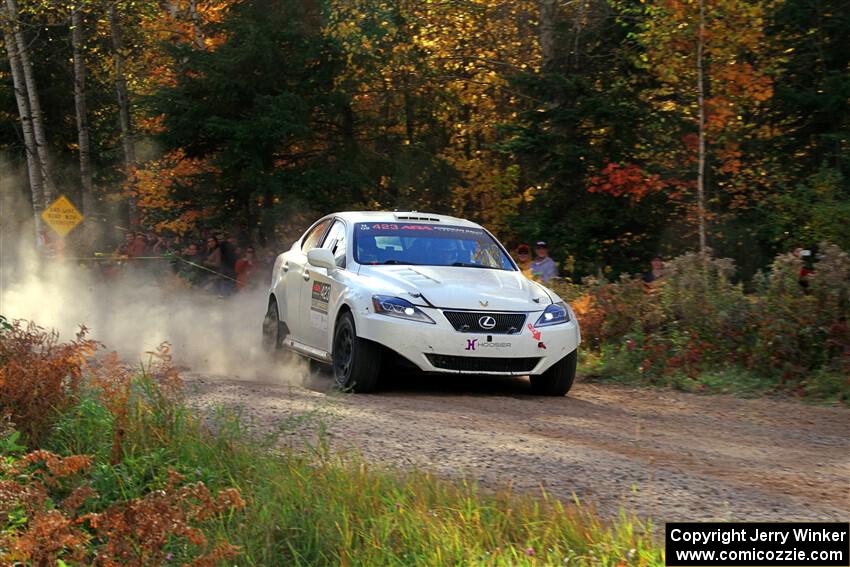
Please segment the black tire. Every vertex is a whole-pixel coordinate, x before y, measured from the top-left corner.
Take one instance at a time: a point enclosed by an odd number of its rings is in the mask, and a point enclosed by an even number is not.
[[[559,361],[543,374],[530,376],[531,388],[533,394],[547,396],[563,396],[567,394],[571,388],[575,379],[577,363],[577,350],[575,350]]]
[[[280,321],[278,308],[275,298],[270,298],[266,314],[263,321],[262,331],[263,337],[262,342],[264,350],[268,353],[273,354],[281,350],[284,337],[284,326]]]
[[[371,392],[376,388],[381,366],[381,351],[377,345],[369,341],[357,337],[354,319],[350,312],[346,312],[340,316],[335,329],[332,355],[333,361],[333,374],[336,385],[341,389],[360,393]]]

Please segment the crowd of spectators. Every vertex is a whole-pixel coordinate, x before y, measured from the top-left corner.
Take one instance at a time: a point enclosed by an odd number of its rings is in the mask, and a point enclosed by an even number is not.
[[[123,242],[115,248],[107,264],[100,267],[108,278],[127,270],[143,270],[160,275],[170,274],[183,286],[205,290],[221,296],[227,296],[266,283],[277,253],[272,250],[259,254],[252,244],[227,233],[204,230],[193,235],[180,237],[148,230],[136,232],[129,231],[125,233]],[[526,276],[545,284],[559,277],[558,266],[550,256],[547,242],[536,241],[533,256],[529,244],[520,244],[514,251],[517,264]],[[652,259],[651,269],[640,276],[647,282],[652,282],[663,277],[664,265],[662,258],[658,255]]]
[[[549,255],[548,244],[542,240],[536,242],[534,259],[530,255],[530,248],[527,244],[523,243],[518,246],[515,251],[515,257],[517,264],[522,272],[528,277],[546,284],[551,280],[559,277],[559,273],[557,265]]]
[[[274,251],[258,256],[256,249],[253,245],[225,232],[203,231],[191,236],[179,237],[149,230],[136,232],[128,231],[124,236],[124,240],[100,266],[103,276],[113,278],[129,271],[143,271],[162,277],[169,276],[181,286],[200,289],[221,296],[226,296],[250,289],[265,282],[274,261]]]

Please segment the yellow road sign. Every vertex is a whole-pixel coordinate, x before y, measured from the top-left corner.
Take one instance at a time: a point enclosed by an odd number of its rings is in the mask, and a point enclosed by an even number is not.
[[[48,208],[43,211],[42,216],[44,220],[59,236],[63,238],[77,226],[84,218],[77,208],[62,194]]]

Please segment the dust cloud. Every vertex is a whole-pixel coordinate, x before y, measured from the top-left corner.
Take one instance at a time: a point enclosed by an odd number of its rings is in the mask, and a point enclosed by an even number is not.
[[[89,331],[89,336],[103,343],[108,350],[114,350],[129,363],[144,363],[162,342],[170,343],[175,364],[194,373],[271,382],[303,383],[307,375],[306,364],[294,357],[269,357],[261,346],[261,327],[267,304],[267,274],[261,274],[259,289],[238,293],[226,298],[220,298],[205,291],[179,287],[165,259],[122,266],[115,278],[105,278],[96,265],[68,260],[43,259],[36,251],[31,209],[25,195],[11,187],[17,181],[4,174],[0,179],[4,186],[0,202],[2,217],[0,228],[0,313],[9,320],[24,319],[57,331],[62,339],[71,339],[83,324]]]
[[[142,361],[164,341],[170,343],[175,363],[198,373],[267,381],[302,382],[306,366],[295,361],[282,362],[267,355],[261,346],[261,325],[267,303],[267,292],[261,288],[221,299],[204,291],[171,287],[161,280],[164,276],[149,273],[146,269],[129,266],[118,279],[106,282],[88,271],[68,262],[64,264],[37,262],[32,255],[22,255],[25,264],[13,276],[4,278],[2,293],[3,314],[9,319],[25,319],[57,331],[62,338],[72,338],[82,324],[89,329],[91,337],[105,344],[108,349],[115,350],[128,362]]]

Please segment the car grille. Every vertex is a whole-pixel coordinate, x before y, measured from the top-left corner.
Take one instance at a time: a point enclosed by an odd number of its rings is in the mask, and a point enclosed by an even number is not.
[[[472,311],[443,311],[444,315],[457,331],[471,333],[508,334],[515,334],[521,332],[527,314],[522,313],[475,312]],[[481,324],[481,320],[486,317],[490,317],[495,321],[495,325],[491,328],[484,328]]]
[[[473,357],[437,354],[427,353],[427,358],[434,367],[447,370],[475,372],[491,372],[520,373],[531,372],[540,360],[539,357],[518,358],[514,357]]]

